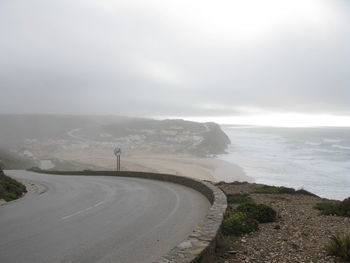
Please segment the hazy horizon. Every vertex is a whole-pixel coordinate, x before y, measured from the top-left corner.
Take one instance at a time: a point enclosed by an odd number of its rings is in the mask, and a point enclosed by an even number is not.
[[[263,127],[307,128],[322,127],[345,128],[350,127],[350,116],[323,115],[325,114],[313,115],[288,113],[257,115],[218,116],[214,117],[208,116],[203,116],[199,117],[193,116],[135,116],[108,114],[68,114],[46,113],[0,113],[0,115],[27,116],[63,116],[101,118],[120,118],[153,119],[157,120],[174,119],[181,119],[189,121],[199,122],[203,123],[208,122],[213,122],[222,125],[250,126]]]
[[[136,117],[165,118],[182,118],[191,120],[212,121],[224,124],[260,125],[289,127],[304,126],[350,126],[350,74],[350,2],[342,0],[307,0],[287,1],[267,0],[263,2],[257,0],[239,1],[167,1],[151,0],[146,4],[138,0],[125,2],[104,0],[79,1],[5,0],[0,2],[0,82],[0,113],[24,114],[112,115]]]

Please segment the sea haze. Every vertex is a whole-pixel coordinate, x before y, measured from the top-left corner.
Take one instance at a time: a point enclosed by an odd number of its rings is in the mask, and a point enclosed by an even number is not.
[[[222,128],[230,138],[232,143],[229,147],[228,154],[218,156],[222,159],[238,164],[244,169],[248,176],[253,177],[257,183],[261,183],[298,188],[303,188],[312,192],[322,197],[342,200],[350,195],[350,128],[279,128],[228,126],[223,126]]]

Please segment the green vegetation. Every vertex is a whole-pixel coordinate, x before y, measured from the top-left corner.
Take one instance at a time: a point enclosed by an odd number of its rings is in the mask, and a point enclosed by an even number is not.
[[[327,247],[327,251],[329,255],[336,256],[341,258],[346,262],[350,262],[350,235],[346,235],[348,236],[341,237],[337,236],[333,236],[330,241]]]
[[[4,174],[1,168],[0,169],[0,199],[4,199],[5,201],[9,201],[17,199],[23,195],[23,193],[27,193],[26,188],[24,185],[9,177]]]
[[[218,240],[217,238],[215,250],[216,257],[214,262],[217,263],[223,263],[228,261],[224,261],[230,256],[230,252],[239,250],[239,246],[235,242],[237,239],[237,237],[233,236],[229,236],[219,235]]]
[[[264,186],[257,188],[254,192],[254,193],[269,194],[301,194],[303,195],[318,196],[314,194],[303,189],[296,190],[292,188],[284,187],[283,186],[281,187],[264,185]]]
[[[223,223],[222,230],[224,235],[233,235],[238,236],[258,230],[258,222],[255,220],[251,218],[245,213],[235,211],[231,210],[226,213]]]
[[[341,202],[325,202],[316,204],[314,208],[319,210],[322,211],[322,214],[327,215],[334,215],[339,216],[350,217],[350,197],[346,199],[345,199]]]
[[[238,204],[254,202],[251,197],[247,194],[236,194],[232,195],[227,195],[227,200],[228,204]]]
[[[264,223],[273,222],[276,220],[276,216],[277,214],[275,210],[268,206],[263,204],[248,203],[244,203],[237,207],[236,211],[245,213],[251,218],[256,220],[260,223]]]
[[[231,236],[239,236],[246,233],[249,233],[258,229],[258,223],[263,223],[272,222],[276,220],[277,212],[270,207],[266,205],[262,204],[256,204],[254,200],[247,194],[234,194],[232,195],[227,195],[227,200],[229,205],[239,205],[236,209],[232,209],[232,207],[226,212],[223,223],[223,234]]]

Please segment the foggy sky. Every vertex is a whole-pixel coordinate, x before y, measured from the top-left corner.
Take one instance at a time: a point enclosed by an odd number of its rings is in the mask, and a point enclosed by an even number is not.
[[[0,0],[0,113],[112,114],[134,116],[217,116],[238,114],[261,110],[284,112],[330,113],[350,115],[350,2],[345,0],[296,0],[292,1],[274,0],[211,0],[176,1],[156,0],[131,0],[125,1],[107,0]]]

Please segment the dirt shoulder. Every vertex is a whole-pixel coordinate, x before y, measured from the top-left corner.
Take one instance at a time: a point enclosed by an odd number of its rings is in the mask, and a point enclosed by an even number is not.
[[[15,202],[20,199],[28,196],[35,195],[39,195],[47,191],[47,187],[41,184],[39,184],[35,182],[23,179],[20,179],[16,178],[16,181],[24,185],[26,189],[26,192],[21,195],[18,199],[11,200],[9,201],[5,201],[4,199],[0,199],[0,205],[9,204],[7,203]]]
[[[24,196],[37,195],[39,195],[47,191],[47,187],[41,184],[28,180],[20,179],[16,179],[20,182],[26,186],[27,192]]]
[[[246,184],[219,184],[220,188],[227,194],[248,193],[253,198],[255,202],[265,204],[271,207],[279,214],[276,222],[270,223],[259,224],[259,230],[243,236],[230,239],[230,251],[219,257],[216,262],[239,263],[245,262],[294,263],[306,262],[323,263],[342,262],[333,257],[327,256],[325,247],[332,235],[339,235],[350,234],[350,217],[329,216],[321,215],[320,211],[312,208],[318,203],[330,200],[313,196],[294,194],[262,194],[252,193],[260,184]]]
[[[1,168],[0,171],[0,200],[11,201],[19,198],[24,195],[23,194],[27,192],[26,187],[22,184],[14,179],[4,174],[3,170]]]

